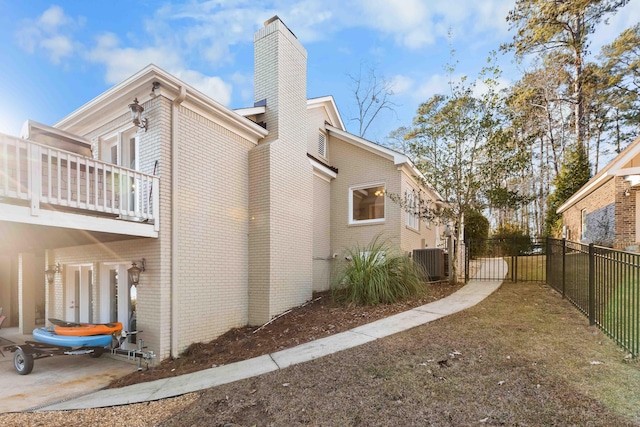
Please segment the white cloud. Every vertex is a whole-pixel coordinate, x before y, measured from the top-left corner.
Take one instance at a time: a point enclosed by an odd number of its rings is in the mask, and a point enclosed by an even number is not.
[[[73,19],[65,14],[62,8],[58,6],[51,6],[36,19],[26,20],[22,23],[21,28],[16,34],[18,45],[27,52],[32,54],[41,49],[55,65],[60,63],[62,59],[72,57],[76,52],[82,48],[80,44],[73,41],[71,35],[74,30],[84,24],[84,18]]]
[[[355,12],[354,16],[362,16],[360,24],[373,28],[393,36],[397,44],[414,49],[434,42],[433,28],[430,24],[432,13],[427,7],[425,1],[419,0],[406,0],[402,2],[393,2],[386,0],[360,0],[357,4],[361,10]]]
[[[514,0],[458,0],[454,2],[423,0],[405,0],[401,2],[397,2],[386,0],[359,0],[357,4],[359,9],[355,13],[354,25],[362,25],[392,36],[398,45],[411,49],[418,49],[435,43],[439,40],[446,38],[450,31],[455,39],[472,39],[480,34],[485,39],[494,39],[498,37],[503,37],[507,34],[508,26],[505,19],[509,10],[514,7]],[[358,21],[359,14],[365,18]],[[343,22],[347,27],[349,22]]]
[[[435,74],[419,85],[417,89],[413,93],[414,100],[422,102],[430,98],[435,95],[450,95],[452,90],[451,87],[460,84],[466,77],[462,74],[455,74],[451,76],[440,74]],[[488,86],[480,80],[476,80],[474,84],[468,80],[464,82],[465,88],[474,85],[472,92],[474,96],[478,97],[488,93]],[[496,86],[495,90],[499,91],[508,87],[512,84],[507,78],[499,77],[496,82]]]
[[[417,89],[414,92],[414,98],[419,101],[424,101],[437,94],[442,94],[446,95],[451,93],[450,84],[450,76],[439,74],[433,74],[425,81],[418,85]],[[458,75],[453,77],[453,81],[459,81],[462,76]]]
[[[482,81],[478,80],[474,87],[473,94],[475,97],[479,97],[488,93],[490,88]],[[498,91],[505,89],[511,86],[511,82],[507,79],[501,77],[497,79],[496,84],[495,90]]]
[[[149,47],[138,49],[127,47],[120,47],[120,41],[114,34],[108,33],[98,37],[96,46],[88,52],[87,59],[92,62],[101,64],[106,67],[105,79],[107,83],[115,84],[129,77],[150,64],[154,64],[164,69],[224,105],[228,105],[231,99],[232,88],[219,77],[205,75],[200,72],[188,69],[184,65],[183,60],[177,51],[168,47]]]
[[[45,30],[50,31],[55,31],[59,27],[68,23],[72,20],[66,15],[61,7],[54,5],[48,9],[39,17],[38,22]]]
[[[103,64],[106,68],[105,82],[112,84],[118,83],[146,66],[152,63],[166,69],[170,69],[177,68],[181,61],[177,53],[171,49],[154,47],[149,47],[138,49],[127,47],[120,47],[120,42],[116,35],[108,33],[98,37],[96,46],[87,52],[86,57],[91,62]]]
[[[39,43],[41,47],[48,52],[48,55],[52,62],[56,64],[60,63],[61,59],[65,57],[70,57],[74,52],[74,48],[73,41],[69,37],[61,35],[57,35],[52,37],[44,39]]]
[[[391,88],[395,95],[401,95],[409,91],[413,88],[414,83],[412,79],[406,76],[400,75],[396,75],[391,78],[390,83]]]
[[[174,75],[200,91],[224,105],[229,105],[231,100],[232,90],[232,86],[224,82],[221,78],[213,76],[206,76],[199,72],[191,70],[178,70],[173,72]]]

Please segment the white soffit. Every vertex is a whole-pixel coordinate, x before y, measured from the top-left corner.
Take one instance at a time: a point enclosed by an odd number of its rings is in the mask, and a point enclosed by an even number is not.
[[[319,108],[323,107],[327,116],[331,119],[333,126],[341,130],[347,130],[343,122],[333,98],[333,96],[326,96],[324,97],[308,99],[307,102],[307,108],[310,109],[315,108]]]

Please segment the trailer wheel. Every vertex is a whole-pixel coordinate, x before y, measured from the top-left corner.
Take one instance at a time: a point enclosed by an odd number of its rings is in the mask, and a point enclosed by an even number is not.
[[[101,349],[93,349],[95,350],[88,355],[92,358],[100,358],[102,355],[104,351]]]
[[[34,360],[32,355],[26,353],[19,347],[14,354],[14,367],[18,374],[23,375],[28,375],[32,370],[34,366]]]

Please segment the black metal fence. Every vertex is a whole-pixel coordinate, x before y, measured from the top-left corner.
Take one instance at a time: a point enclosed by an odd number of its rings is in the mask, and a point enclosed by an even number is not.
[[[557,290],[587,316],[591,325],[596,325],[634,357],[638,357],[640,350],[640,255],[592,245],[588,245],[564,240],[547,239],[547,284]]]
[[[466,241],[466,252],[465,279],[488,280],[499,280],[506,279],[514,282],[523,281],[546,281],[546,246],[542,240],[526,238],[505,238],[475,239]],[[504,274],[504,261],[508,268],[506,278]]]

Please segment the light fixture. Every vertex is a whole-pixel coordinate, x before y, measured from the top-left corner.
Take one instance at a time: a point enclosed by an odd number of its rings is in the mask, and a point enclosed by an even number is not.
[[[133,103],[128,105],[131,111],[132,117],[132,121],[134,125],[147,131],[147,119],[141,119],[141,115],[144,109],[138,102],[137,98],[134,98]]]
[[[129,281],[132,286],[137,286],[139,283],[140,273],[146,271],[146,261],[144,257],[139,261],[142,267],[138,267],[136,261],[132,261],[132,266],[128,270]]]
[[[45,271],[46,278],[49,284],[53,283],[53,282],[55,278],[55,274],[60,272],[60,267],[59,263],[56,263],[56,265],[49,265],[47,269]]]
[[[631,196],[630,195],[630,191],[627,187],[627,189],[625,189],[624,193],[623,193],[625,197]]]
[[[157,91],[160,87],[160,83],[156,81],[152,83],[152,87],[151,91],[150,96],[155,98],[159,94],[156,94],[156,89]]]

